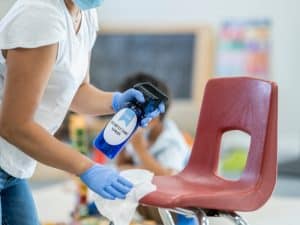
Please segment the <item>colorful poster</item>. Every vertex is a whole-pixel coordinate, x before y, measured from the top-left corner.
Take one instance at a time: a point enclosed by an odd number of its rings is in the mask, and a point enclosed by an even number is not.
[[[241,21],[233,20],[224,22],[219,33],[219,38],[217,65],[217,74],[220,76],[228,76],[243,75],[254,76],[265,79],[270,79],[270,32],[271,24],[269,20],[265,19],[257,19],[253,20]]]

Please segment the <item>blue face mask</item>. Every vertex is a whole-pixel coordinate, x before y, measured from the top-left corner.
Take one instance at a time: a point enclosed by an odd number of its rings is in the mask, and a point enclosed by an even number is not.
[[[103,0],[74,0],[75,4],[82,10],[86,10],[98,7],[99,6],[102,4]]]

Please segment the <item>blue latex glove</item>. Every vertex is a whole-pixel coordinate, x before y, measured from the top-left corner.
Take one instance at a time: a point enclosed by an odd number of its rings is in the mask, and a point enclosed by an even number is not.
[[[145,99],[142,93],[139,91],[133,88],[132,88],[122,93],[116,91],[113,97],[112,106],[114,112],[118,112],[121,108],[125,107],[127,103],[137,100],[138,102],[143,103],[145,102]],[[141,125],[142,127],[146,127],[151,120],[156,117],[161,113],[164,113],[165,111],[165,107],[163,103],[161,103],[157,109],[152,112],[147,114],[143,120],[141,121]]]
[[[117,171],[107,167],[97,164],[95,164],[89,169],[80,175],[81,180],[93,191],[101,196],[106,199],[114,200],[117,198],[121,199],[125,199],[127,194],[131,190],[133,186],[131,182],[120,176]]]
[[[146,114],[145,118],[141,121],[141,126],[144,127],[148,126],[149,122],[154,118],[156,118],[160,114],[165,112],[165,107],[164,103],[160,103],[160,104],[157,109],[150,113]]]

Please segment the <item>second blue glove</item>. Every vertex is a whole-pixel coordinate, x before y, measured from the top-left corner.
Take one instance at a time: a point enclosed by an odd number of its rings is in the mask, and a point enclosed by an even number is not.
[[[139,91],[133,88],[132,88],[122,93],[120,92],[116,92],[113,97],[112,106],[114,112],[118,112],[121,108],[125,107],[127,103],[132,101],[136,100],[142,103],[146,102],[145,101],[145,99],[142,93]],[[142,127],[146,127],[151,120],[156,117],[160,114],[165,112],[165,107],[163,103],[161,103],[157,109],[150,113],[146,115],[146,117],[141,121],[141,125]]]
[[[117,171],[101,165],[96,164],[82,174],[80,176],[81,179],[90,189],[104,198],[112,200],[119,199],[125,199],[127,194],[133,187],[132,183],[127,180],[121,176],[119,174]]]

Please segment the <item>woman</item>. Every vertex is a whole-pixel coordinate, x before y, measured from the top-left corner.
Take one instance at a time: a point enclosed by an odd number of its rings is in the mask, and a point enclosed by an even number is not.
[[[117,111],[129,101],[135,99],[143,103],[144,97],[140,92],[130,89],[122,93],[110,93],[99,90],[89,84],[89,56],[96,37],[97,25],[97,18],[95,8],[101,4],[101,0],[18,0],[7,14],[0,22],[0,147],[0,194],[1,200],[0,223],[11,225],[35,225],[39,224],[31,194],[26,181],[33,174],[37,160],[52,167],[58,168],[79,176],[88,187],[103,197],[109,199],[124,198],[132,187],[131,183],[123,178],[115,171],[94,163],[68,146],[55,139],[52,135],[59,127],[65,115],[69,109],[75,112],[93,115],[109,114]],[[142,121],[142,125],[146,126],[150,120],[164,110],[164,106],[162,105]]]

